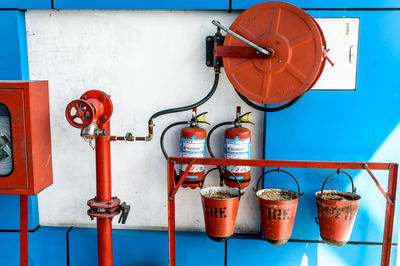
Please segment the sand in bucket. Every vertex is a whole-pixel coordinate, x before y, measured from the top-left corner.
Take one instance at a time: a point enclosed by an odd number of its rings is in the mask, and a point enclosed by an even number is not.
[[[207,235],[213,240],[218,242],[225,241],[234,233],[235,222],[236,220],[239,203],[239,190],[235,188],[219,187],[209,187],[201,190],[202,201],[204,216],[206,231]]]
[[[349,241],[361,198],[360,196],[354,193],[335,190],[324,190],[321,198],[321,191],[315,193],[317,204],[318,217],[320,230],[320,235],[324,242],[333,246],[341,246],[345,244]]]
[[[256,194],[258,199],[262,231],[263,235],[268,242],[275,245],[280,245],[285,243],[290,239],[297,209],[298,202],[300,197],[300,194],[290,190],[282,189],[271,188],[259,190]]]

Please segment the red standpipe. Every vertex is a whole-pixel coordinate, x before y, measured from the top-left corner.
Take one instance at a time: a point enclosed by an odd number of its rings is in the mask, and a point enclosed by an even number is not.
[[[96,161],[96,197],[86,202],[90,208],[87,213],[92,219],[97,218],[98,256],[98,262],[100,266],[113,266],[112,225],[112,218],[122,212],[119,222],[125,223],[127,217],[129,212],[130,206],[123,203],[116,197],[112,197],[111,190],[111,164],[110,141],[113,140],[110,136],[110,118],[112,114],[113,108],[110,96],[100,91],[92,90],[83,94],[79,100],[75,100],[69,103],[66,109],[66,117],[69,123],[73,126],[81,129],[81,136],[86,140],[91,141],[95,139]]]
[[[96,197],[98,202],[110,202],[112,198],[111,189],[111,164],[110,141],[109,136],[100,136],[96,138]],[[97,217],[97,227],[98,249],[99,266],[113,265],[112,229],[112,217]],[[99,123],[99,129],[105,129],[110,133],[110,122],[108,121],[105,123]]]

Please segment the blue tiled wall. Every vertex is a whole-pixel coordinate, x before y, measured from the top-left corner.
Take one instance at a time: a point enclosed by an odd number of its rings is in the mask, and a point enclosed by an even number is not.
[[[29,265],[51,266],[66,265],[67,261],[66,233],[69,228],[53,227],[41,227],[37,230],[29,234]],[[19,265],[19,232],[0,232],[0,265],[15,266]]]
[[[0,3],[0,9],[50,9],[51,7],[51,0],[1,0]]]
[[[0,10],[0,34],[1,38],[0,45],[0,80],[28,80],[29,76],[27,48],[25,21],[25,13],[21,11],[9,10]],[[0,195],[0,212],[4,214],[3,219],[0,219],[0,229],[8,229],[19,230],[19,196],[15,195]],[[29,201],[30,209],[30,216],[29,229],[33,229],[38,226],[39,222],[38,217],[37,196],[32,196]]]

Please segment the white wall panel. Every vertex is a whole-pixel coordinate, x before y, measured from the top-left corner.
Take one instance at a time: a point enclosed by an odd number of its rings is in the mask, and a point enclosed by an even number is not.
[[[324,33],[329,51],[329,56],[335,64],[333,67],[326,61],[323,74],[313,88],[315,90],[356,90],[357,59],[358,51],[359,18],[317,18],[316,20]]]

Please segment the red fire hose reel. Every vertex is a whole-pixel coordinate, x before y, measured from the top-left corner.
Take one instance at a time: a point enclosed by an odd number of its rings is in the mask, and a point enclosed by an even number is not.
[[[317,22],[307,13],[301,9],[288,3],[275,1],[270,1],[253,6],[242,13],[228,29],[216,21],[212,23],[218,27],[217,34],[207,37],[207,66],[224,67],[227,76],[234,87],[240,94],[253,101],[264,104],[278,104],[288,102],[305,93],[315,84],[323,71],[326,59],[332,64],[327,55],[325,38]],[[220,32],[220,28],[229,33],[224,37]]]

